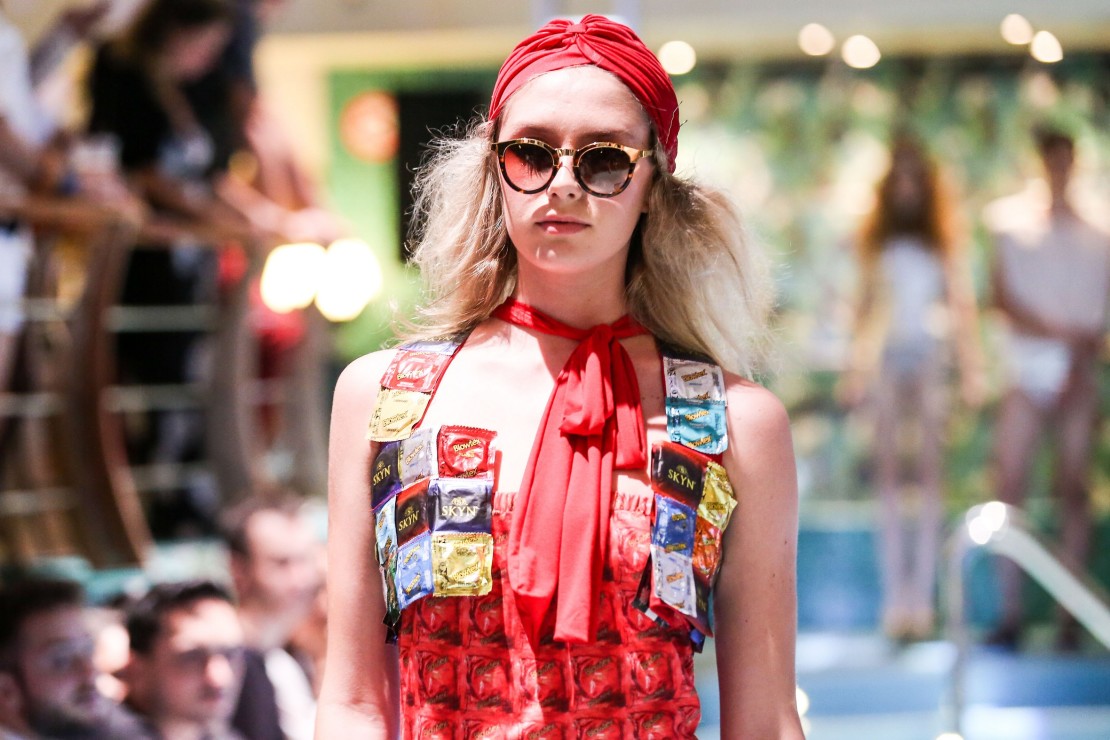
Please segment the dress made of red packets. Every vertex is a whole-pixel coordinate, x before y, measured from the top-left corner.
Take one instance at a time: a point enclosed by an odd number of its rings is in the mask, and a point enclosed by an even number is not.
[[[719,456],[727,447],[723,374],[715,364],[661,346],[669,442],[654,445],[650,455],[651,490],[637,496],[615,491],[609,519],[609,547],[596,624],[596,641],[583,645],[553,640],[554,616],[535,645],[526,637],[509,583],[504,557],[513,514],[514,493],[493,491],[494,432],[462,426],[418,428],[433,393],[465,336],[448,341],[410,343],[399,348],[383,378],[368,437],[381,445],[371,470],[377,552],[388,609],[386,622],[400,649],[402,737],[465,740],[481,738],[643,740],[693,737],[701,715],[693,674],[693,654],[711,632],[711,595],[720,560],[721,538],[736,502]]]

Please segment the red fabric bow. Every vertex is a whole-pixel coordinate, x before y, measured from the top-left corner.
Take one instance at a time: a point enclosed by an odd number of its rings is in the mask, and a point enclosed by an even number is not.
[[[508,577],[525,631],[535,645],[553,600],[556,604],[555,640],[566,642],[590,642],[596,633],[596,609],[608,544],[613,469],[637,469],[646,465],[645,434],[637,379],[631,358],[618,340],[648,332],[627,314],[615,323],[584,330],[573,328],[511,298],[494,311],[492,316],[513,324],[580,341],[560,373],[537,435],[514,506],[507,559]]]
[[[490,121],[496,119],[510,95],[533,77],[543,73],[574,66],[592,65],[613,73],[631,90],[653,122],[657,135],[667,154],[669,171],[674,173],[679,125],[678,101],[673,85],[657,58],[630,28],[603,16],[591,14],[574,23],[567,19],[555,19],[518,44],[501,67],[492,95],[489,114]]]

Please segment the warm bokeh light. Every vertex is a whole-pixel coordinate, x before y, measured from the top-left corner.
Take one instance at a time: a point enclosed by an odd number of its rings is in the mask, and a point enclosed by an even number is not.
[[[828,54],[835,48],[835,38],[829,29],[819,23],[811,23],[804,26],[800,31],[798,37],[798,45],[804,53],[811,56],[823,56]]]
[[[1042,30],[1037,32],[1033,37],[1030,47],[1030,52],[1034,59],[1043,63],[1055,63],[1063,60],[1063,54],[1062,47],[1058,39],[1050,32]]]
[[[663,44],[658,53],[658,58],[665,71],[670,75],[682,75],[691,71],[696,64],[696,53],[693,47],[685,41],[675,40]]]
[[[867,69],[875,66],[881,58],[880,50],[873,40],[863,35],[854,35],[845,40],[841,50],[843,60],[850,66],[857,69]]]
[[[263,269],[260,288],[263,301],[267,307],[278,313],[286,313],[309,306],[315,296],[326,251],[321,245],[313,243],[293,243],[276,247],[268,256]]]
[[[1001,23],[1000,28],[1000,32],[1004,40],[1009,43],[1015,45],[1024,45],[1029,43],[1033,38],[1034,31],[1030,22],[1023,16],[1019,14],[1010,14],[1005,17]]]
[[[383,283],[382,271],[378,259],[368,244],[358,239],[342,239],[334,242],[327,249],[316,299],[316,306],[329,321],[337,322],[348,321],[357,317],[369,303],[380,293]]]

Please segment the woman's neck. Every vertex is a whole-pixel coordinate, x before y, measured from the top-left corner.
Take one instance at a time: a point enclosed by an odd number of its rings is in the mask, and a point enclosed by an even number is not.
[[[520,264],[517,285],[513,295],[518,300],[572,327],[583,329],[598,325],[615,322],[627,312],[623,276],[618,281],[601,269],[592,274],[570,274],[564,275],[535,272]]]

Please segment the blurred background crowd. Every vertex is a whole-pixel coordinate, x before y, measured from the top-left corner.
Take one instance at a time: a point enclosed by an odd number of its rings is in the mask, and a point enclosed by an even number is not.
[[[402,8],[363,0],[0,0],[0,558],[11,573],[0,610],[0,725],[23,737],[150,732],[152,737],[218,737],[234,723],[248,737],[308,737],[323,640],[322,584],[328,402],[335,374],[349,359],[389,344],[393,316],[407,314],[419,290],[405,251],[412,173],[429,141],[482,112],[501,57],[524,32],[554,15],[609,11],[632,23],[659,54],[678,88],[683,120],[678,167],[729,192],[774,262],[779,355],[762,378],[791,410],[802,492],[798,613],[802,632],[871,632],[899,646],[942,637],[944,544],[969,507],[996,499],[1017,507],[1070,571],[1110,584],[1110,436],[1100,418],[1110,395],[1105,335],[1110,296],[1110,9],[1100,0],[993,2],[962,8],[865,1],[815,9],[806,3],[649,2],[405,3]],[[978,637],[1005,648],[1095,651],[1095,640],[1014,568],[984,560],[969,567],[969,614]],[[64,578],[24,584],[16,573]]]

